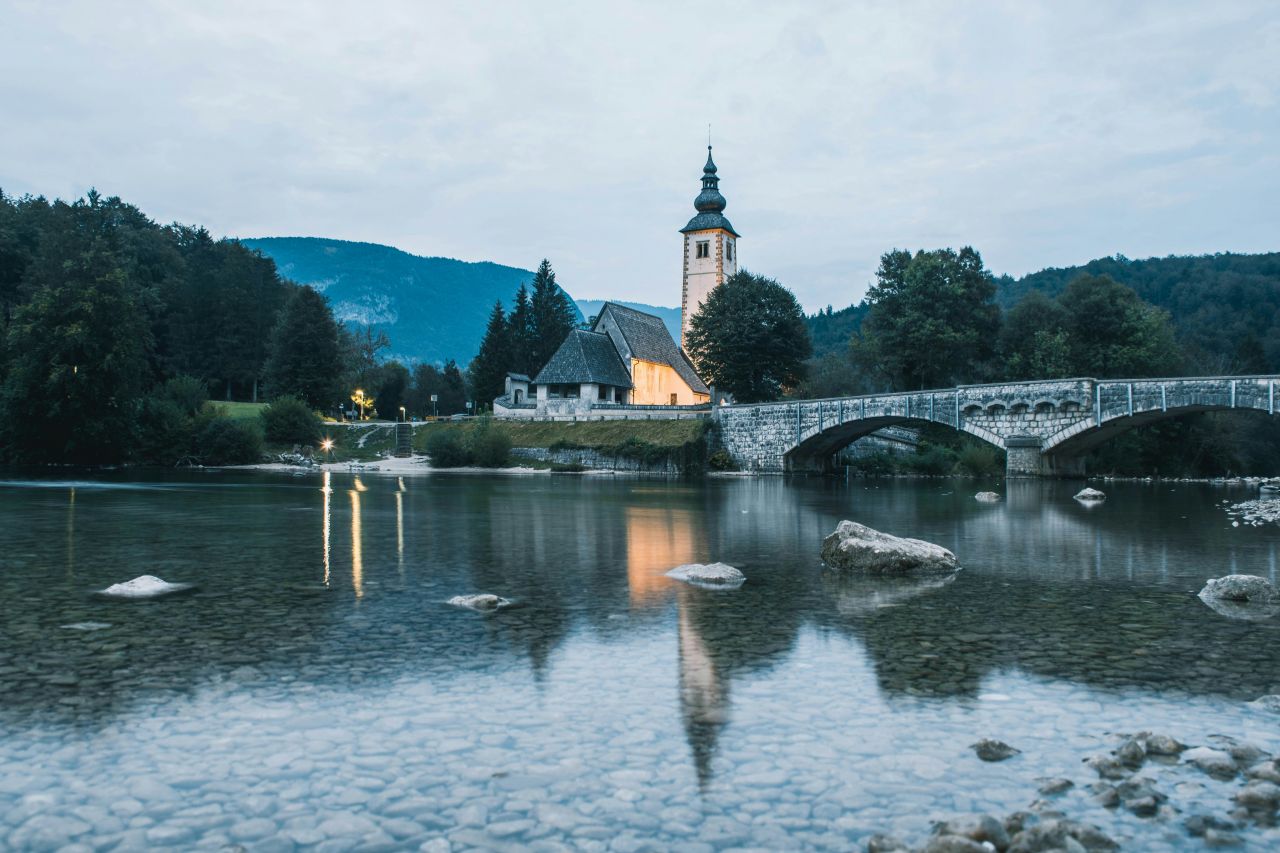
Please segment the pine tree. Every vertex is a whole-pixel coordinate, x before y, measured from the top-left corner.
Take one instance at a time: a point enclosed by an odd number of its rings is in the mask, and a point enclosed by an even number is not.
[[[467,391],[465,380],[455,361],[451,359],[444,365],[443,376],[443,383],[439,398],[439,411],[441,415],[458,414],[466,411]]]
[[[510,354],[510,370],[532,376],[533,372],[533,323],[532,310],[527,287],[522,283],[516,295],[514,306],[508,317],[508,343]]]
[[[478,353],[469,366],[468,372],[474,395],[481,405],[487,404],[504,392],[506,374],[510,369],[511,359],[508,322],[500,300],[494,306]]]
[[[532,317],[531,376],[542,369],[576,325],[577,316],[567,297],[556,283],[555,274],[548,259],[544,259],[540,264],[535,276],[530,304]]]
[[[274,397],[291,394],[299,397],[316,409],[327,410],[337,403],[340,395],[338,381],[343,367],[338,328],[326,299],[310,287],[298,287],[286,304],[273,333],[265,374],[268,393]]]

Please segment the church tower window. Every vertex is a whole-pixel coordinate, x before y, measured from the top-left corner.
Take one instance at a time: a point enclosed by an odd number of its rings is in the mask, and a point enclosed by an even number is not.
[[[698,241],[696,244],[696,258],[701,259],[710,257],[710,245],[709,241]]]

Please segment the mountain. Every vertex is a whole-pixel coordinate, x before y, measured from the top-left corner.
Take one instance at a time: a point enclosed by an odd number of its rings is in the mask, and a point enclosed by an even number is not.
[[[675,341],[679,342],[681,333],[681,310],[677,308],[664,307],[616,300],[585,300],[581,299],[576,302],[578,308],[588,320],[597,315],[606,301],[625,307],[660,317]]]
[[[384,245],[310,237],[269,237],[240,240],[244,245],[274,260],[282,276],[314,288],[328,298],[339,321],[375,326],[387,334],[392,344],[388,356],[411,362],[443,362],[452,358],[464,367],[476,354],[494,303],[500,300],[509,308],[520,284],[531,284],[534,272],[487,262],[465,262],[447,258],[418,256]]]

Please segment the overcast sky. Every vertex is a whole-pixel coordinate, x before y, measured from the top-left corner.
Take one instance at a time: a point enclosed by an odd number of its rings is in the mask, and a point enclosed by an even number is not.
[[[892,248],[977,247],[993,272],[1017,274],[1118,253],[1135,258],[1160,254],[1280,250],[1280,5],[1275,2],[1103,3],[404,2],[0,2],[0,189],[72,199],[92,187],[127,199],[161,222],[201,223],[220,236],[309,235],[385,243],[416,253],[531,267],[548,256],[571,294],[679,305],[681,228],[693,213],[709,123],[742,263],[791,287],[808,310],[856,302],[872,279],[880,254]]]

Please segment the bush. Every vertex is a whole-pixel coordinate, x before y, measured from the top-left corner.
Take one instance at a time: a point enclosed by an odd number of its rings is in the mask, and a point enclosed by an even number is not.
[[[604,455],[609,455],[636,460],[642,463],[651,464],[663,461],[670,457],[672,453],[672,448],[663,447],[633,436],[617,444],[599,447],[597,451]]]
[[[427,452],[429,456],[430,466],[437,468],[447,468],[464,466],[470,464],[470,454],[456,429],[438,429],[429,434],[427,441]]]
[[[169,379],[161,388],[158,397],[177,406],[180,411],[189,417],[193,417],[199,414],[208,400],[208,391],[203,381],[188,375],[182,375]]]
[[[509,459],[509,454],[512,443],[510,438],[505,431],[494,427],[487,416],[481,419],[471,436],[469,444],[470,455],[473,463],[482,467],[497,468],[507,466]]]
[[[301,399],[291,396],[283,396],[276,399],[260,413],[263,431],[267,440],[277,443],[310,445],[318,441],[321,434],[321,425],[319,419]]]
[[[848,467],[852,473],[862,476],[888,476],[897,472],[898,463],[894,455],[883,451],[879,451],[868,455],[854,457],[849,460]]]
[[[183,406],[166,396],[144,399],[139,406],[138,417],[138,440],[133,453],[135,459],[145,464],[172,466],[191,455],[194,438],[194,425],[193,420]]]
[[[260,461],[263,449],[263,441],[260,429],[253,421],[237,420],[226,417],[216,410],[197,420],[196,447],[197,454],[206,465],[231,465],[250,464]]]
[[[550,469],[551,473],[580,473],[588,470],[586,466],[580,463],[574,462],[568,463],[552,463]]]
[[[976,477],[984,477],[1002,474],[1004,470],[1004,462],[996,449],[983,445],[971,445],[961,449],[956,466],[960,472]]]
[[[560,451],[569,450],[586,449],[586,446],[570,439],[559,439],[549,445],[548,449],[552,451]]]
[[[909,470],[919,474],[934,476],[943,476],[952,473],[956,465],[956,453],[947,447],[922,443],[917,448],[917,452],[913,455],[906,455],[903,460]]]
[[[737,471],[738,467],[730,454],[725,449],[720,449],[710,455],[707,461],[708,467],[714,471]]]

